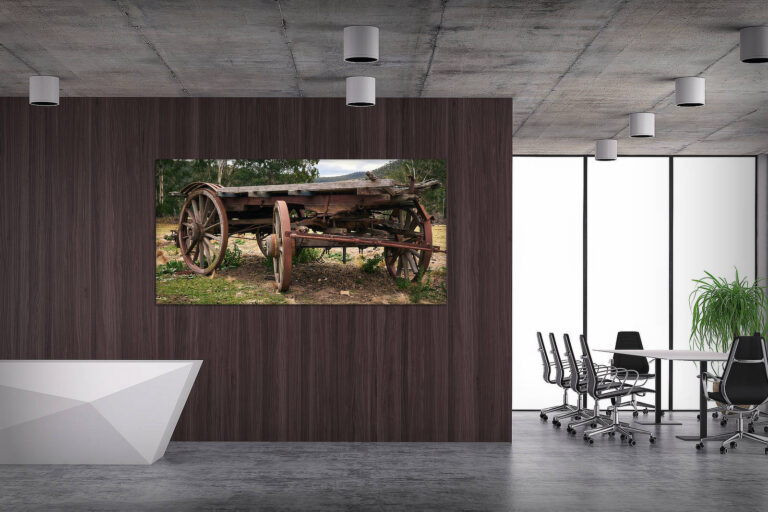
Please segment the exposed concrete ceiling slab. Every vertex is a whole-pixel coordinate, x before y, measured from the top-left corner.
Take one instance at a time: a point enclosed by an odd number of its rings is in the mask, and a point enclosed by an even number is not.
[[[344,77],[359,74],[376,76],[379,97],[514,97],[515,154],[591,154],[595,139],[618,137],[620,154],[755,154],[768,151],[768,65],[740,63],[737,30],[743,26],[768,24],[768,7],[764,0],[575,0],[571,1],[393,0],[370,1],[248,0],[179,2],[170,0],[46,0],[0,1],[0,95],[26,96],[29,74],[60,75],[63,101],[69,96],[273,96],[344,97]],[[381,28],[381,62],[366,65],[345,63],[342,58],[342,28],[354,24],[371,24]],[[707,104],[697,109],[674,106],[674,77],[699,76],[707,78]],[[655,139],[629,139],[628,113],[646,110],[657,113]]]

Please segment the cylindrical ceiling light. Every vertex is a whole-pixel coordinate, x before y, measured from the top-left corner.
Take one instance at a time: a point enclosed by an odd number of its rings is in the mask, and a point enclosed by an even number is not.
[[[59,104],[59,78],[55,76],[30,76],[29,81],[29,101],[30,105],[41,106],[55,106]]]
[[[630,113],[630,137],[655,137],[655,114],[644,112],[642,113]]]
[[[617,160],[617,140],[613,139],[603,139],[596,141],[596,146],[595,159],[601,161]]]
[[[705,79],[700,77],[683,77],[675,80],[675,96],[677,106],[687,107],[702,106],[705,104]]]
[[[363,107],[374,106],[376,101],[375,88],[375,77],[356,76],[356,77],[346,77],[346,106]]]
[[[744,28],[740,30],[740,58],[742,62],[749,63],[761,63],[768,62],[768,26],[755,26]]]
[[[350,62],[373,62],[379,60],[379,28],[372,26],[350,26],[344,28],[344,60]]]

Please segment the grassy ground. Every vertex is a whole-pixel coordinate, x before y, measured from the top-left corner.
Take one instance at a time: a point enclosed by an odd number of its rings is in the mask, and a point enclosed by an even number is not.
[[[230,238],[228,250],[236,245],[243,255],[239,267],[218,270],[211,276],[198,276],[188,271],[169,233],[178,227],[173,219],[158,219],[156,227],[156,302],[160,304],[443,304],[447,301],[446,253],[435,253],[431,260],[429,270],[420,283],[398,282],[389,276],[383,263],[372,264],[372,258],[382,253],[382,249],[366,249],[361,253],[356,249],[347,249],[347,264],[342,263],[342,249],[334,249],[322,258],[303,258],[303,262],[294,263],[290,290],[283,293],[276,292],[271,264],[262,255],[254,240]],[[446,249],[446,225],[435,225],[433,229],[433,243]]]

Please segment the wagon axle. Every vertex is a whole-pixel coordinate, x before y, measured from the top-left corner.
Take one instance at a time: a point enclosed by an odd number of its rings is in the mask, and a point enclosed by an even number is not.
[[[306,233],[295,231],[289,231],[285,233],[285,237],[290,237],[296,239],[316,240],[329,242],[325,244],[312,245],[315,247],[337,247],[341,244],[346,244],[358,247],[385,247],[416,250],[427,250],[431,252],[446,252],[445,250],[441,250],[439,246],[393,241],[385,239],[356,237],[350,236]]]

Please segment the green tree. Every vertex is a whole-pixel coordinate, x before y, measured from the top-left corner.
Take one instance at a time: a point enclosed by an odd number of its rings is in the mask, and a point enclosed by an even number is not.
[[[216,183],[226,186],[250,186],[276,184],[314,182],[319,175],[316,165],[319,160],[288,160],[284,159],[254,160],[235,159],[231,160],[213,159],[167,159],[156,161],[156,216],[178,216],[183,202],[183,198],[169,195],[170,192],[178,191],[188,184],[195,181]]]

